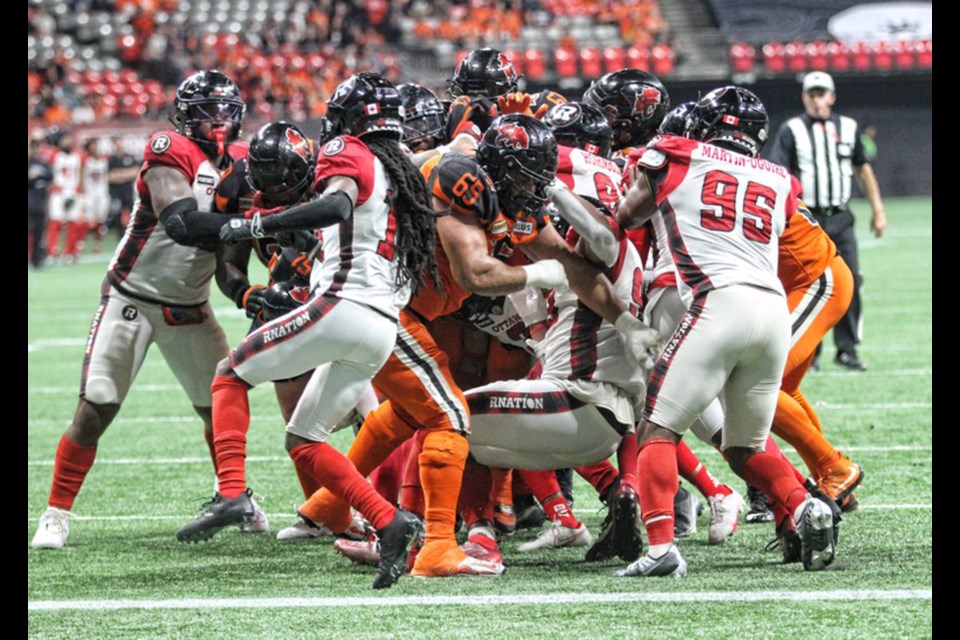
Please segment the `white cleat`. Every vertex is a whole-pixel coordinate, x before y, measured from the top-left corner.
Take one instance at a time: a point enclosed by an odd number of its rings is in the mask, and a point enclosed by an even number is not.
[[[522,552],[528,552],[547,549],[555,549],[569,547],[588,546],[592,543],[593,539],[585,524],[581,523],[577,528],[572,528],[562,525],[558,520],[553,522],[551,528],[543,532],[535,539],[518,546],[517,551]]]
[[[721,544],[738,530],[739,517],[745,506],[742,496],[734,490],[728,495],[717,494],[709,498],[709,503],[711,514],[711,519],[708,531],[708,545]]]
[[[819,571],[824,569],[834,561],[837,538],[837,530],[833,512],[830,506],[818,498],[808,495],[805,501],[799,505],[795,511],[794,516],[801,542],[801,558],[804,569],[808,571]]]
[[[298,517],[297,521],[293,524],[278,531],[276,538],[279,541],[285,541],[311,539],[322,537],[333,536],[332,532],[324,526],[317,526],[312,523],[308,522],[302,518]]]
[[[254,509],[252,521],[243,523],[239,526],[241,532],[246,533],[261,534],[270,532],[268,519],[262,509],[252,496],[250,500],[253,505]]]
[[[658,558],[653,558],[649,554],[645,555],[625,568],[614,573],[615,577],[627,577],[650,576],[682,578],[687,574],[687,564],[681,555],[676,545],[674,543],[667,552]]]
[[[39,526],[30,544],[33,549],[63,549],[69,532],[68,519],[71,515],[69,511],[49,506],[40,517]]]

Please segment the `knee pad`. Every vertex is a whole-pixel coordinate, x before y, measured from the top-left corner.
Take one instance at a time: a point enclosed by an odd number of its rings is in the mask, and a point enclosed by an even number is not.
[[[120,396],[119,390],[115,382],[107,378],[101,377],[97,377],[87,379],[81,396],[90,403],[99,405],[112,404],[120,404],[124,400]]]

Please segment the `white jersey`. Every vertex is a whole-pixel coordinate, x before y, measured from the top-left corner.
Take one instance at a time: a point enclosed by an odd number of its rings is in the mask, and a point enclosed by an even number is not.
[[[571,191],[595,204],[599,203],[605,207],[610,215],[614,215],[622,195],[620,184],[621,180],[621,170],[614,162],[583,150],[560,145],[557,176]]]
[[[679,276],[678,285],[687,307],[699,295],[711,290],[735,284],[748,284],[783,294],[782,286],[777,278],[778,238],[796,207],[798,192],[785,168],[767,161],[731,152],[721,148],[680,137],[667,135],[654,138],[647,146],[632,153],[629,159],[646,171],[656,189],[656,201],[668,235],[671,254]]]
[[[542,377],[549,378],[610,383],[632,396],[643,393],[645,373],[631,356],[621,332],[583,304],[571,289],[552,293],[556,320],[549,328],[537,351],[543,363]],[[633,244],[616,227],[615,232],[620,238],[618,259],[615,264],[604,271],[617,293],[639,318],[643,305],[640,298],[643,277],[640,256]]]
[[[77,151],[67,152],[58,149],[52,156],[51,167],[54,177],[50,192],[60,194],[66,197],[74,197],[80,189],[81,167],[83,162],[81,154]]]
[[[90,196],[98,196],[109,197],[108,168],[108,159],[104,157],[91,156],[87,156],[84,162],[83,169],[83,187],[85,195]]]
[[[311,272],[311,287],[315,295],[330,294],[368,306],[393,319],[398,319],[400,310],[408,303],[412,290],[412,283],[397,287],[398,259],[394,245],[397,223],[391,202],[393,187],[382,163],[360,140],[351,136],[339,136],[326,143],[318,156],[315,182],[318,192],[324,181],[334,176],[345,176],[354,179],[358,186],[358,198],[351,217],[347,221],[321,229],[323,259]]]
[[[207,300],[216,262],[214,251],[179,244],[169,237],[152,206],[149,189],[143,179],[144,173],[153,167],[163,166],[179,170],[190,182],[200,211],[213,212],[214,193],[222,174],[193,141],[175,132],[165,131],[153,135],[147,145],[144,154],[144,163],[137,180],[137,199],[123,238],[115,251],[104,282],[105,286],[113,286],[130,296],[161,303],[184,305],[199,305]],[[228,152],[234,161],[246,156],[248,145],[245,141],[229,145]]]

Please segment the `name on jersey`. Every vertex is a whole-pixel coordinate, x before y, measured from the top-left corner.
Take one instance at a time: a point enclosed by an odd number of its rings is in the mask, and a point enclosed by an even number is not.
[[[619,175],[621,173],[619,167],[613,162],[607,159],[589,152],[582,152],[578,154],[578,159],[581,159],[585,164],[594,166]]]
[[[265,345],[273,341],[284,337],[299,330],[304,326],[310,322],[309,311],[305,311],[280,325],[267,330],[263,335],[263,344]]]
[[[691,327],[695,318],[691,318],[690,314],[685,314],[681,319],[681,321],[675,330],[670,341],[666,344],[660,357],[668,360],[673,357],[675,351],[678,346],[684,339]]]
[[[534,229],[533,223],[529,221],[521,221],[514,223],[512,228],[515,233],[520,234],[525,234],[525,235],[533,233]]]
[[[773,173],[786,179],[787,173],[785,168],[761,158],[754,158],[741,154],[731,152],[725,149],[710,145],[700,145],[699,150],[702,157],[727,163]]]
[[[215,183],[215,179],[213,176],[198,174],[196,178],[197,184],[204,185],[213,186]]]
[[[520,397],[494,396],[489,398],[489,409],[544,410],[544,398]]]

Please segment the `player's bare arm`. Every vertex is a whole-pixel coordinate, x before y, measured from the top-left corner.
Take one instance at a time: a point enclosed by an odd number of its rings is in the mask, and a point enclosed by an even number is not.
[[[625,229],[633,229],[641,226],[654,215],[657,209],[654,193],[646,174],[634,166],[629,169],[629,181],[631,185],[622,199],[617,212],[617,222]]]
[[[872,210],[871,229],[877,238],[882,237],[887,225],[887,220],[885,214],[884,207],[880,195],[880,189],[871,165],[869,163],[865,163],[855,168],[855,172],[860,186],[870,205]]]

